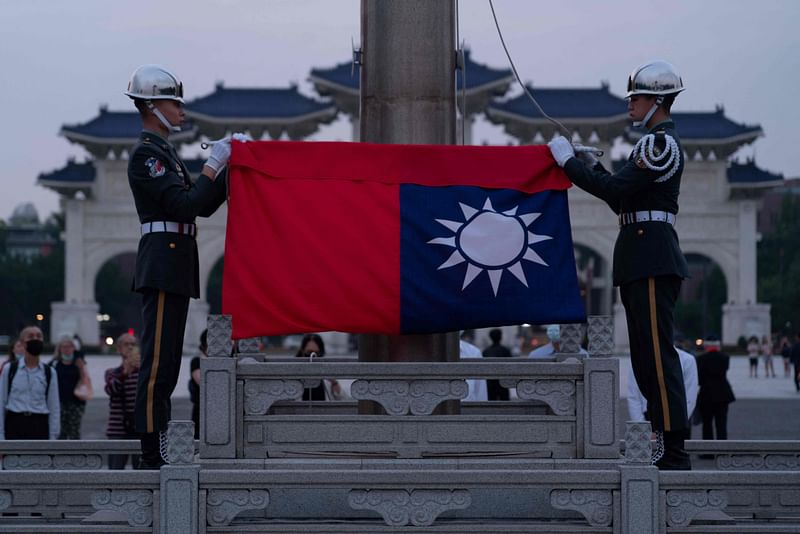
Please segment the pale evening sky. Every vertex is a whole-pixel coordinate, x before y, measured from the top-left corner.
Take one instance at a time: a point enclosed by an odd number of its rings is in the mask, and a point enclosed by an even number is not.
[[[312,67],[329,67],[349,59],[351,37],[359,42],[359,0],[138,0],[134,2],[110,2],[106,0],[0,0],[0,63],[3,73],[0,90],[3,124],[0,134],[0,218],[7,219],[17,204],[32,200],[43,218],[58,207],[57,194],[35,185],[36,175],[62,167],[71,155],[82,162],[89,154],[57,134],[63,124],[84,123],[95,116],[101,103],[113,110],[133,110],[130,100],[122,94],[132,71],[143,62],[167,65],[182,78],[188,99],[209,94],[220,79],[229,87],[279,87],[297,81],[305,95],[315,94],[306,80]],[[679,69],[687,88],[674,105],[675,111],[709,111],[722,104],[728,117],[741,123],[762,125],[765,136],[739,153],[742,157],[755,155],[760,167],[792,177],[800,176],[796,131],[800,118],[800,106],[796,97],[800,81],[800,3],[795,0],[718,0],[659,2],[648,0],[571,1],[494,0],[507,42],[523,79],[541,87],[565,86],[596,87],[606,79],[613,93],[623,97],[627,75],[636,65],[653,58],[667,59]],[[508,66],[491,18],[487,0],[460,0],[460,32],[477,61],[499,68]],[[474,142],[506,143],[507,138],[499,128],[483,123],[475,129]],[[349,139],[349,127],[343,118],[321,129],[314,139]]]

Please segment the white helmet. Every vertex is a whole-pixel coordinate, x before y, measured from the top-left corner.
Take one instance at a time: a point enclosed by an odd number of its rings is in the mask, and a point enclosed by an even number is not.
[[[183,87],[181,82],[173,73],[161,66],[148,64],[141,66],[134,71],[128,84],[128,89],[123,93],[133,99],[154,100],[173,100],[183,104]]]
[[[635,69],[628,78],[627,91],[626,97],[630,97],[636,95],[652,95],[661,96],[676,95],[685,89],[681,78],[671,64],[665,61],[656,60],[645,64]]]

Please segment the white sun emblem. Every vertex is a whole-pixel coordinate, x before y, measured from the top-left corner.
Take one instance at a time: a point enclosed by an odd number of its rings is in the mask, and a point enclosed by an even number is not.
[[[496,212],[488,198],[480,210],[459,202],[465,222],[435,219],[455,234],[450,237],[441,237],[430,240],[428,244],[443,245],[455,248],[451,255],[438,269],[448,268],[468,261],[462,292],[482,271],[486,270],[496,297],[504,269],[508,271],[528,288],[528,284],[521,261],[525,260],[545,266],[549,266],[532,248],[534,244],[551,239],[552,236],[538,235],[527,229],[542,213],[530,213],[517,215],[518,206],[506,212]]]

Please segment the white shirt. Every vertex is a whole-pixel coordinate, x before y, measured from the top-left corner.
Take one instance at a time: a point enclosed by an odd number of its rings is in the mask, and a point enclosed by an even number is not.
[[[676,347],[680,360],[686,394],[687,408],[687,416],[691,417],[696,404],[699,386],[697,366],[695,357],[691,354]],[[644,413],[647,411],[647,401],[643,396],[636,382],[631,368],[628,378],[628,395],[627,400],[630,420],[640,422],[645,421]]]
[[[486,380],[480,379],[466,379],[469,389],[469,395],[462,401],[487,401],[488,399]],[[462,340],[460,340],[460,358],[482,358],[482,354],[479,348],[472,344]]]
[[[46,379],[45,364],[41,362],[34,368],[27,368],[24,359],[19,361],[16,373],[10,388],[8,384],[8,377],[11,365],[4,366],[0,380],[0,439],[5,440],[5,410],[21,413],[26,412],[42,414],[48,414],[49,433],[50,439],[57,439],[60,432],[60,406],[57,374],[55,369],[51,369],[51,380],[48,389]]]
[[[551,342],[535,349],[530,352],[528,356],[530,358],[548,358],[555,353],[555,348],[552,342]],[[578,353],[588,356],[588,352],[584,349],[580,348]]]

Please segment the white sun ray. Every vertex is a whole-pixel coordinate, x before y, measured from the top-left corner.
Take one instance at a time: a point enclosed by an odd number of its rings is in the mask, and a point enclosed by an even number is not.
[[[496,297],[498,290],[500,281],[502,276],[503,271],[501,268],[496,270],[488,270],[488,273],[494,294]]]
[[[487,197],[487,198],[482,209],[484,211],[489,211],[496,212],[496,210],[494,209],[492,204],[490,198]]]
[[[428,240],[428,244],[437,244],[449,246],[456,247],[455,236],[450,237],[443,237],[435,238],[429,241]]]
[[[515,207],[507,211],[503,212],[504,215],[513,216],[515,216],[517,212],[518,208],[518,206],[515,206]]]
[[[483,270],[482,268],[470,263],[467,268],[462,289],[466,289],[466,288]]]
[[[446,261],[439,266],[437,270],[439,270],[453,266],[461,263],[466,261],[460,252],[456,249]]]
[[[528,240],[530,245],[544,241],[552,239],[552,236],[542,235],[535,234],[531,232],[528,232]]]
[[[466,221],[468,221],[480,210],[478,210],[467,205],[462,203],[458,203],[464,215]]]
[[[509,272],[510,272],[528,288],[527,280],[522,267],[521,263],[519,261],[507,268]]]
[[[442,219],[436,219],[436,222],[444,226],[454,232],[457,232],[458,230],[464,223]]]
[[[544,266],[549,266],[538,254],[531,249],[528,249],[522,258]]]
[[[541,214],[542,213],[530,213],[526,214],[523,214],[518,217],[523,220],[523,222],[526,228],[527,227],[531,225]]]

